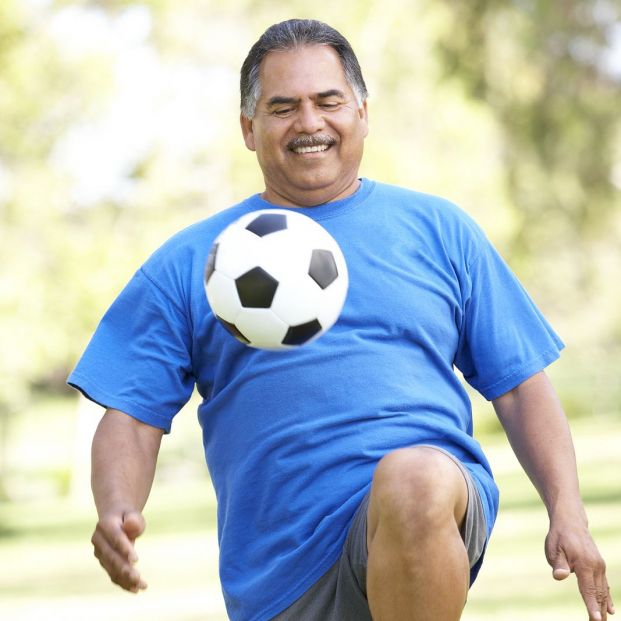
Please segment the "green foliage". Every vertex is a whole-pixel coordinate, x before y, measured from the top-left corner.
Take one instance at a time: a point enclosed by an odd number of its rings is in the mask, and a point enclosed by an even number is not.
[[[502,133],[502,158],[505,180],[514,213],[514,226],[505,249],[514,266],[531,282],[546,282],[538,288],[544,300],[561,300],[579,313],[584,309],[584,300],[598,291],[597,273],[604,268],[610,277],[609,259],[618,260],[619,187],[614,178],[619,156],[617,146],[621,132],[621,73],[612,71],[607,61],[611,51],[613,29],[621,18],[619,4],[608,0],[594,3],[588,0],[513,2],[480,0],[466,3],[442,2],[446,17],[436,47],[446,75],[457,79],[470,97],[487,105],[497,120]],[[606,244],[612,254],[606,262],[594,249]]]
[[[0,350],[0,409],[20,403],[30,382],[69,363],[66,335],[72,333],[62,294],[66,289],[66,277],[77,257],[67,252],[66,227],[70,205],[68,180],[50,166],[55,146],[68,129],[95,111],[108,86],[108,76],[100,55],[68,59],[47,29],[45,15],[35,14],[20,2],[3,3],[1,20],[0,105],[0,221],[3,233],[0,249],[0,336],[3,346]]]

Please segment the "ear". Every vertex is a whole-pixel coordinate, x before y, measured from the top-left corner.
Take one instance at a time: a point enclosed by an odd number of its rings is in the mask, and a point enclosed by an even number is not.
[[[254,138],[253,127],[253,121],[242,114],[240,116],[240,123],[244,141],[248,149],[252,151],[256,150]]]
[[[358,111],[361,121],[363,125],[362,131],[365,138],[368,134],[369,129],[368,120],[368,115],[367,100],[365,99],[360,107]]]

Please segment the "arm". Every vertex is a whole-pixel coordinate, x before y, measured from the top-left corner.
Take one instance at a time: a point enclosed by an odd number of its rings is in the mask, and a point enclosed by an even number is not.
[[[163,431],[143,423],[117,410],[108,409],[101,421],[94,436],[92,448],[92,467],[91,484],[98,515],[98,521],[92,540],[96,556],[109,575],[112,581],[128,591],[137,592],[147,586],[134,566],[137,558],[134,548],[134,541],[144,531],[145,523],[141,513],[147,500],[154,477],[156,463]]]
[[[547,559],[552,568],[554,579],[562,580],[572,572],[576,573],[580,591],[589,612],[589,621],[605,620],[608,613],[613,614],[614,609],[605,574],[605,565],[589,533],[586,514],[580,496],[574,448],[567,420],[554,390],[545,373],[540,372],[492,402],[518,459],[539,493],[547,509],[550,525],[545,547]]]

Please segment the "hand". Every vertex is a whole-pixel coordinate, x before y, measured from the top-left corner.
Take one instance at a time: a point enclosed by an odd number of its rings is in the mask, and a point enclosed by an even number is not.
[[[112,581],[124,589],[134,593],[147,588],[147,584],[142,580],[138,571],[134,566],[138,559],[134,546],[135,539],[142,534],[145,528],[145,522],[140,512],[136,511],[130,511],[119,514],[109,514],[101,517],[97,524],[96,528],[91,540],[94,547],[94,553],[102,566],[109,575]]]
[[[564,580],[572,573],[576,574],[579,589],[589,614],[589,621],[606,621],[608,614],[614,614],[615,610],[605,573],[605,563],[598,550],[588,530],[584,527],[559,528],[552,525],[545,542],[545,550],[547,559],[553,570],[553,577],[557,580]]]

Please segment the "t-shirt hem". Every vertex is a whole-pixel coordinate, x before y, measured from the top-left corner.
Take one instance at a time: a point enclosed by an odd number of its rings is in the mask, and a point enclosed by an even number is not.
[[[269,609],[265,610],[256,617],[254,617],[249,621],[270,621],[288,608],[307,592],[338,560],[338,550],[334,556],[334,560],[325,566],[323,564],[317,569],[309,574],[307,578],[301,582],[299,586],[285,597],[279,600],[276,604],[272,605]]]
[[[250,621],[269,621],[286,610],[308,591],[337,561],[339,557],[339,553],[337,549],[332,560],[328,565],[321,564],[318,569],[313,570],[305,579],[301,581],[297,588],[293,590],[266,610],[264,610],[255,617],[251,617]]]
[[[293,589],[271,606],[260,612],[257,616],[249,618],[249,621],[270,621],[279,614],[286,610],[306,593],[338,562],[340,557],[343,553],[345,542],[355,515],[354,513],[344,529],[344,538],[337,544],[332,552],[326,555],[327,562],[321,563],[298,583],[297,587]],[[354,496],[360,496],[360,504],[370,491],[371,484],[370,482],[358,491]],[[358,502],[356,512],[360,505]]]

